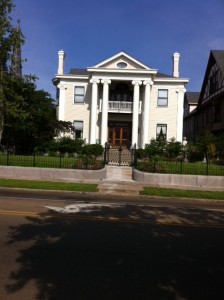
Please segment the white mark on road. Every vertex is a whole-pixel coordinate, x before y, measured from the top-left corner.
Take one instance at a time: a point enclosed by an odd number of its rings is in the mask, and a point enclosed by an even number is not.
[[[107,203],[103,204],[95,202],[91,203],[86,203],[80,202],[82,203],[78,203],[66,206],[64,208],[58,207],[49,206],[45,206],[47,209],[55,211],[61,213],[69,214],[70,213],[78,213],[82,212],[83,213],[87,213],[95,211],[99,211],[103,208],[116,208],[124,206],[112,203]]]

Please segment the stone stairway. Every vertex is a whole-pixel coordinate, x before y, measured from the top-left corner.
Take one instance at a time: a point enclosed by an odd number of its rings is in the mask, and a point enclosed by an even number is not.
[[[132,179],[132,169],[131,167],[121,166],[107,166],[107,177],[106,179],[101,181],[99,185],[99,193],[104,194],[128,195],[132,195],[134,196],[139,195],[139,191],[143,188],[134,181]]]

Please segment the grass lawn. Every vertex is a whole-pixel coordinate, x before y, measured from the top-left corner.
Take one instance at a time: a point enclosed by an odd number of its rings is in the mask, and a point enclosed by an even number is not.
[[[98,191],[97,186],[97,184],[93,184],[75,183],[54,182],[43,181],[27,180],[7,179],[0,179],[0,187],[7,187],[22,188],[35,189],[56,190],[78,191],[87,192],[96,192]]]
[[[207,166],[207,164],[203,162],[197,162],[193,163],[189,162],[172,161],[174,162],[164,161],[157,161],[155,164],[152,160],[147,162],[139,162],[137,168],[139,170],[145,172],[155,173],[174,174],[186,174],[201,175],[220,176],[224,176],[224,165],[220,165],[211,163]]]
[[[209,199],[224,200],[224,192],[222,191],[211,191],[191,190],[186,190],[178,189],[164,188],[148,187],[144,187],[140,194],[143,195],[159,196],[166,197],[183,197],[190,198]]]

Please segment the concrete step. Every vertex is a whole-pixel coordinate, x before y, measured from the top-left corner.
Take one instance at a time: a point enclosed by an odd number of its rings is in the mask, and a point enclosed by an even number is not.
[[[130,195],[134,196],[139,195],[139,191],[143,188],[140,186],[128,184],[128,182],[111,182],[101,181],[99,185],[99,193],[103,194],[107,194],[124,195]]]
[[[131,167],[121,166],[107,166],[107,180],[124,181],[132,181],[132,169]]]

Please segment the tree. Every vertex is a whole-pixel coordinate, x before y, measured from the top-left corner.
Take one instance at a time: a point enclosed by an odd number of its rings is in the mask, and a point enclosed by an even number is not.
[[[200,152],[203,153],[207,163],[209,163],[210,159],[214,157],[216,154],[216,148],[215,144],[217,143],[217,139],[213,134],[208,131],[205,131],[203,134],[199,135],[196,139],[196,145]]]
[[[44,145],[50,141],[60,133],[72,133],[73,128],[72,123],[57,120],[56,113],[56,108],[52,99],[49,94],[43,90],[36,90],[35,82],[36,78],[32,76],[26,76],[19,78],[12,78],[5,87],[5,98],[6,96],[4,115],[5,122],[2,143],[7,149],[12,148],[14,149],[16,153],[32,153],[36,147]]]
[[[176,141],[175,138],[171,138],[169,142],[166,145],[166,155],[170,158],[175,158],[179,155],[181,154],[182,146],[182,144],[181,143]]]
[[[2,136],[4,128],[5,116],[6,93],[5,88],[12,78],[9,66],[12,59],[13,52],[18,45],[21,46],[24,42],[24,40],[21,31],[15,30],[12,24],[12,19],[10,15],[14,7],[13,0],[1,0],[0,3],[0,144],[1,142]]]
[[[149,157],[162,156],[163,156],[166,145],[166,141],[165,140],[160,138],[158,139],[156,139],[152,138],[149,144],[146,144],[145,149],[145,150]]]
[[[49,149],[54,151],[58,151],[61,153],[75,153],[80,154],[82,150],[82,145],[83,147],[84,141],[81,139],[73,139],[69,137],[63,137],[53,140],[49,145]]]

